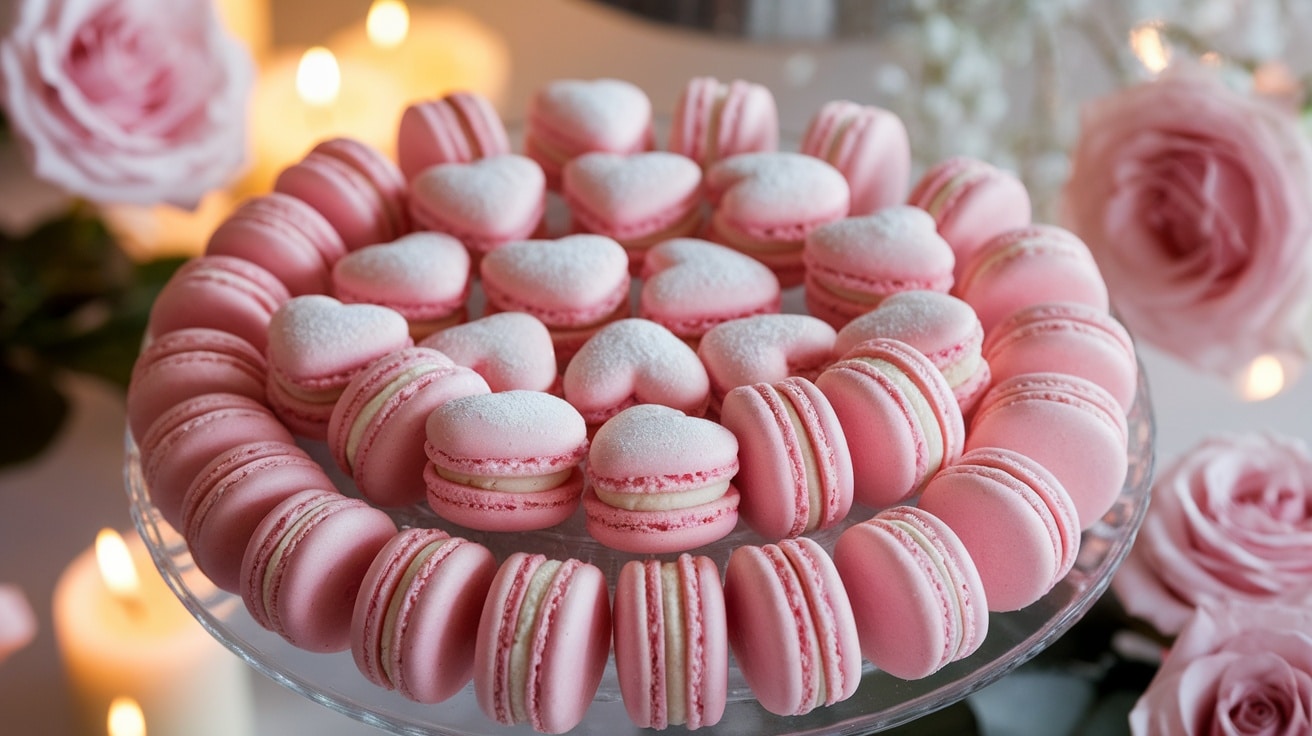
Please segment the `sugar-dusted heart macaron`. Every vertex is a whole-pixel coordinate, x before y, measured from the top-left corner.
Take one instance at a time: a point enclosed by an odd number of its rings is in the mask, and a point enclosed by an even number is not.
[[[614,322],[602,328],[583,345],[567,366],[563,378],[563,396],[577,408],[590,425],[599,425],[628,407],[638,404],[662,404],[694,416],[705,414],[709,396],[709,382],[704,366],[691,348],[666,328],[649,320],[632,318]]]
[[[603,78],[594,80],[560,79],[549,82],[540,88],[529,101],[524,153],[540,163],[552,188],[558,187],[562,167],[574,157],[592,151],[628,154],[652,148],[653,140],[651,125],[652,110],[650,101],[643,89],[623,80]]]
[[[546,392],[554,387],[558,378],[557,363],[551,334],[541,320],[525,312],[500,312],[437,332],[422,340],[419,345],[440,351],[455,363],[472,369],[484,378],[493,392],[517,389]]]
[[[808,315],[796,314],[764,314],[725,322],[710,329],[698,344],[698,354],[706,368],[711,383],[714,400],[718,402],[733,388],[762,382],[772,383],[793,375],[813,379],[835,358],[835,330],[822,320]]]
[[[434,232],[421,232],[408,235],[389,243],[376,244],[353,251],[336,263],[332,273],[333,293],[341,302],[375,304],[390,307],[408,320],[412,338],[418,340],[437,330],[463,321],[466,313],[465,304],[469,289],[470,259],[466,248],[454,237]]]
[[[711,328],[726,321],[754,315],[779,312],[781,302],[779,282],[771,270],[752,258],[730,248],[695,238],[678,238],[657,244],[648,253],[642,274],[643,284],[639,299],[638,315],[668,328],[676,335],[694,344]]]
[[[619,550],[642,553],[663,553],[683,551],[715,541],[732,531],[738,519],[739,492],[730,484],[739,467],[737,440],[729,430],[712,421],[689,416],[667,406],[644,404],[630,407],[609,420],[595,434],[585,467],[588,483],[583,500],[589,533],[603,544]]]
[[[493,250],[506,242],[530,237],[539,227],[545,211],[545,180],[540,166],[530,159],[513,154],[503,154],[466,163],[454,162],[433,166],[417,174],[410,184],[410,213],[417,228],[447,233],[462,241],[475,257]]]

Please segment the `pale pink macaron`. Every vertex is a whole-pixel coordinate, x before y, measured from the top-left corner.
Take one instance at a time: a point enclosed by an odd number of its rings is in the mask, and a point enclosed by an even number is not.
[[[972,421],[966,444],[967,450],[985,447],[1009,449],[1028,456],[1050,471],[1071,496],[1078,514],[1081,530],[1091,527],[1113,506],[1123,487],[1128,470],[1128,432],[1126,416],[1116,399],[1100,386],[1077,376],[1055,373],[1032,373],[1018,375],[995,384],[983,398]]]
[[[725,246],[694,238],[676,238],[658,244],[649,251],[642,272],[642,287],[639,295],[638,316],[657,322],[695,347],[703,335],[713,327],[727,321],[755,315],[777,313],[781,306],[781,292],[778,280],[771,270],[755,259]]]
[[[418,345],[440,351],[455,363],[472,369],[484,378],[493,392],[517,389],[548,392],[556,386],[558,379],[557,362],[550,332],[540,319],[523,312],[500,312],[436,332],[420,341]]]
[[[161,414],[148,428],[139,442],[142,472],[152,501],[164,519],[177,530],[183,530],[183,506],[188,489],[209,462],[232,447],[257,440],[271,440],[292,444],[293,436],[264,404],[237,394],[209,393],[185,400]]]
[[[428,167],[443,163],[462,163],[509,153],[510,145],[504,123],[488,98],[473,91],[454,91],[439,98],[413,102],[403,112],[397,129],[397,158],[399,167],[408,182]]]
[[[188,398],[206,393],[223,392],[243,395],[264,403],[267,374],[267,362],[263,354],[246,340],[233,334],[208,328],[183,328],[162,335],[148,342],[133,365],[126,396],[128,425],[133,437],[139,440],[152,422],[167,409]]]
[[[866,340],[884,338],[899,340],[925,354],[944,375],[955,396],[964,416],[969,416],[991,383],[991,364],[983,357],[982,348],[985,338],[982,326],[973,309],[968,304],[948,294],[931,291],[909,291],[895,294],[882,301],[877,308],[852,320],[839,331],[835,344],[835,353],[842,355]]]
[[[863,215],[904,202],[910,185],[911,151],[907,129],[899,116],[885,109],[844,100],[836,100],[824,104],[810,121],[801,141],[800,152],[823,159],[840,171],[848,181],[851,192],[851,215]]]
[[[335,229],[349,250],[372,244],[392,241],[410,230],[406,204],[406,181],[395,164],[374,147],[353,138],[339,137],[319,142],[299,161],[283,169],[274,181],[274,191],[292,195],[315,208]]]
[[[1051,473],[1026,455],[999,448],[976,448],[933,477],[916,505],[940,519],[955,531],[978,570],[991,611],[1010,611],[1027,607],[1049,592],[1073,567],[1080,545],[1080,526],[1071,497]]]
[[[615,664],[625,708],[633,724],[641,728],[663,729],[669,726],[682,726],[690,730],[716,725],[722,717],[727,703],[728,652],[725,604],[719,569],[711,558],[684,554],[673,561],[631,560],[623,566],[616,582],[613,607]]]
[[[691,78],[684,87],[674,109],[669,149],[692,159],[703,167],[708,167],[720,160],[741,153],[771,151],[777,149],[779,137],[779,116],[774,96],[766,86],[743,80],[721,81],[712,77],[701,76]]]
[[[587,427],[578,412],[562,399],[542,392],[514,390],[455,399],[434,410],[427,418],[424,437],[428,463],[423,470],[429,505],[439,516],[466,527],[487,531],[514,532],[554,526],[571,516],[578,505],[585,481],[580,466],[588,453]]]
[[[576,559],[557,560],[518,551],[506,558],[496,573],[482,611],[475,643],[474,692],[481,710],[489,718],[502,725],[527,724],[542,733],[565,733],[579,724],[590,707],[609,659],[612,628],[608,589],[604,574],[595,566]]]
[[[1106,388],[1127,412],[1133,403],[1138,384],[1138,364],[1132,339],[1121,323],[1105,310],[1085,304],[1069,302],[1043,302],[1020,310],[996,326],[983,341],[984,355],[992,368],[995,382],[1025,373],[1042,372],[1066,373],[1079,376]]]
[[[437,529],[411,528],[396,533],[379,552],[364,576],[355,602],[351,622],[351,651],[359,672],[374,684],[422,704],[445,701],[468,684],[473,677],[475,640],[484,603],[498,565],[488,548]]]
[[[1020,309],[1043,302],[1064,301],[1084,304],[1106,311],[1110,308],[1107,287],[1087,245],[1073,233],[1058,226],[1039,224],[1005,232],[983,244],[973,255],[954,286],[953,293],[975,308],[986,333]]]
[[[735,661],[763,709],[781,716],[803,715],[819,707],[832,705],[853,696],[861,680],[861,647],[852,602],[832,559],[814,540],[804,537],[761,546],[744,545],[732,551],[726,568],[724,590],[729,642]]]
[[[467,315],[466,304],[470,289],[471,268],[469,253],[459,239],[439,233],[419,232],[403,236],[391,242],[368,246],[350,253],[335,264],[332,274],[332,295],[344,303],[368,303],[389,307],[407,319],[412,339],[419,340],[438,330],[463,322]]]
[[[699,342],[697,352],[708,372],[715,407],[732,388],[763,382],[772,383],[790,376],[799,376],[813,380],[835,359],[836,332],[829,324],[811,315],[790,314],[763,314],[724,322],[710,329]]]
[[[546,209],[546,181],[540,166],[531,159],[513,154],[502,154],[467,162],[453,162],[436,165],[416,174],[410,185],[410,212],[416,229],[445,233],[458,239],[466,246],[475,260],[509,242],[529,238],[540,230]]]
[[[546,174],[548,185],[554,189],[559,188],[562,169],[573,158],[592,151],[629,154],[654,148],[651,102],[642,89],[626,81],[607,78],[586,80],[576,79],[558,79],[546,83],[535,92],[528,103],[524,150],[526,155],[538,162]]]
[[[952,285],[955,257],[951,248],[937,233],[933,220],[924,211],[914,207],[897,205],[866,216],[845,218],[815,228],[806,237],[803,260],[806,267],[805,298],[808,311],[839,329],[849,321],[877,307],[883,299],[902,291],[917,290],[948,292]]]
[[[629,407],[602,425],[593,438],[585,467],[588,486],[583,499],[587,530],[598,541],[617,550],[650,554],[686,551],[718,540],[733,530],[738,519],[739,492],[730,483],[739,468],[737,440],[729,430],[708,420],[688,416],[678,410],[652,403]]]
[[[929,478],[961,454],[965,437],[962,413],[944,376],[923,353],[900,341],[883,338],[863,342],[824,371],[815,382],[830,401],[852,448],[856,502],[877,509],[900,503],[920,492]]]
[[[975,158],[961,156],[947,159],[929,168],[912,189],[907,203],[925,209],[936,221],[939,232],[952,247],[956,255],[956,277],[960,279],[962,271],[977,249],[992,237],[1006,231],[1026,226],[1032,222],[1031,201],[1025,185],[1012,173]]]
[[[268,326],[273,313],[292,296],[280,280],[265,269],[244,259],[230,256],[200,256],[187,261],[178,268],[161,290],[150,309],[147,333],[151,338],[157,338],[166,333],[185,328],[202,327],[230,333],[248,342],[263,354],[266,347]]]
[[[198,568],[219,588],[234,593],[239,593],[241,559],[245,549],[257,526],[274,507],[293,494],[307,490],[334,490],[334,485],[321,466],[298,446],[277,439],[239,444],[216,456],[200,471],[184,496],[181,529],[192,557]]]
[[[829,401],[811,381],[795,376],[772,383],[758,383],[733,389],[725,396],[719,421],[738,439],[740,470],[733,482],[741,493],[740,516],[761,536],[772,541],[830,527],[845,519],[852,505],[854,480],[851,455],[845,433]]]
[[[281,306],[270,321],[268,350],[269,370],[267,394],[270,405],[293,433],[312,439],[325,439],[333,410],[343,390],[357,372],[378,358],[412,344],[406,319],[389,308],[367,304],[344,304],[328,296],[308,295],[293,298]]]
[[[277,634],[296,647],[314,652],[335,652],[350,648],[351,622],[357,592],[374,558],[398,530],[389,515],[368,505],[365,501],[326,490],[306,490],[288,497],[270,511],[255,530],[242,557],[240,592],[248,612],[260,626]]]
[[[948,524],[920,508],[896,505],[844,531],[834,548],[833,561],[848,591],[857,626],[862,654],[875,666],[893,676],[909,680],[923,678],[976,651],[985,640],[989,626],[988,603],[980,575],[967,549]]]
[[[626,155],[606,152],[589,152],[574,158],[564,166],[561,178],[561,192],[571,214],[573,231],[594,233],[611,237],[624,246],[629,255],[632,273],[639,273],[647,251],[657,243],[673,238],[690,236],[696,233],[702,224],[702,169],[692,160],[679,154],[663,151],[645,151]]]
[[[422,502],[427,488],[422,475],[427,462],[424,446],[424,428],[430,414],[451,399],[490,392],[486,382],[471,369],[456,365],[441,353],[428,348],[410,347],[391,352],[371,362],[352,378],[342,392],[332,411],[327,432],[327,441],[337,465],[352,478],[361,494],[375,505],[393,507]]]
[[[787,152],[742,153],[722,160],[707,170],[704,182],[712,213],[706,237],[752,256],[772,269],[784,288],[800,284],[804,274],[802,255],[806,236],[816,227],[845,217],[849,210],[849,189],[843,175],[827,163],[811,156]]]
[[[528,240],[509,243],[487,255],[480,264],[480,273],[487,300],[487,314],[505,311],[525,312],[539,319],[551,333],[558,362],[562,368],[579,348],[602,326],[629,314],[630,278],[627,253],[610,237],[580,233],[554,240]]]
[[[710,386],[705,368],[693,349],[663,326],[646,319],[628,318],[613,322],[603,327],[583,345],[570,361],[563,374],[562,387],[564,398],[578,410],[589,425],[596,428],[626,408],[640,404],[658,404],[671,407],[691,416],[702,416],[708,407]]]
[[[312,206],[294,196],[277,191],[248,198],[214,230],[206,246],[205,255],[227,255],[245,259],[262,267],[279,279],[292,295],[326,293],[331,286],[331,268],[346,252],[345,243],[329,221]]]

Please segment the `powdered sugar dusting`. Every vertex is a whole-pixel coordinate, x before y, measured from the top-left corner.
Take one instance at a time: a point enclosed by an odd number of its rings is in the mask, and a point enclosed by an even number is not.
[[[779,298],[780,288],[777,278],[771,270],[756,259],[727,247],[694,238],[681,238],[662,242],[649,251],[644,262],[646,280],[641,293],[641,308],[659,312],[709,312],[732,306],[747,310],[776,302]]]
[[[436,409],[427,421],[427,440],[449,457],[477,459],[492,456],[499,458],[525,458],[566,454],[586,444],[587,435],[585,422],[577,410],[561,398],[538,391],[514,390],[452,399]]]
[[[516,231],[520,224],[540,211],[546,190],[546,179],[541,167],[529,157],[507,154],[464,163],[445,163],[430,167],[417,176],[411,185],[412,210],[417,221],[427,226],[449,223],[462,228],[475,228],[488,233]]]
[[[727,429],[712,421],[688,416],[676,409],[652,404],[643,404],[626,409],[611,419],[599,429],[594,437],[588,458],[590,472],[604,478],[621,478],[635,476],[672,476],[701,473],[709,469],[727,466],[737,468],[737,438]]]
[[[651,102],[642,88],[622,80],[603,78],[594,80],[561,79],[550,82],[541,89],[533,102],[533,113],[546,119],[550,126],[572,137],[592,139],[599,149],[615,151],[633,150],[645,136],[651,120]]]
[[[629,279],[627,253],[619,243],[609,237],[594,235],[574,235],[556,240],[532,240],[511,242],[488,254],[482,262],[481,273],[489,288],[512,295],[522,301],[544,309],[571,308],[590,305],[611,295]]]
[[[567,197],[581,201],[596,215],[607,218],[640,219],[659,215],[695,196],[701,184],[702,170],[693,160],[679,154],[661,151],[653,151],[629,155],[601,152],[587,153],[573,160],[565,167],[563,187]]]
[[[556,360],[551,336],[546,326],[537,318],[523,312],[501,312],[443,330],[423,340],[420,344],[443,352],[456,363],[473,369],[486,379],[493,391],[513,389],[548,390],[556,378]]]
[[[333,282],[340,298],[344,292],[360,297],[372,295],[384,301],[401,303],[461,297],[468,283],[470,264],[468,252],[458,239],[440,233],[421,232],[410,234],[390,243],[370,246],[351,252],[334,266]]]
[[[269,359],[283,374],[294,380],[316,378],[360,367],[367,361],[386,353],[406,346],[409,342],[409,329],[406,319],[390,308],[367,304],[344,304],[333,298],[321,295],[303,295],[289,300],[272,315],[269,327]]]
[[[604,327],[588,340],[567,366],[563,379],[564,396],[585,414],[617,406],[628,397],[634,397],[641,403],[663,404],[698,414],[704,408],[709,392],[709,381],[704,367],[694,351],[665,327],[645,319],[630,318],[616,321]]]
[[[733,156],[718,163],[707,172],[705,181],[709,195],[721,213],[732,218],[760,222],[762,226],[786,222],[811,222],[843,216],[847,213],[850,195],[846,179],[831,165],[817,158],[792,152],[757,152]]]
[[[697,351],[706,366],[718,392],[726,392],[737,386],[761,382],[774,382],[789,376],[817,371],[832,359],[836,335],[832,327],[818,318],[799,314],[771,314],[753,316],[722,323],[704,334]]]
[[[937,232],[935,222],[923,209],[907,206],[897,206],[883,209],[871,215],[845,218],[820,226],[811,232],[807,240],[807,258],[839,271],[855,271],[891,274],[913,273],[926,270],[950,271],[955,262],[955,256],[950,246]]]

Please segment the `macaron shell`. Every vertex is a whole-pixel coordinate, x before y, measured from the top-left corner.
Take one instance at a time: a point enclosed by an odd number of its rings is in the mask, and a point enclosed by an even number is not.
[[[643,251],[654,244],[654,240],[691,234],[700,225],[701,184],[702,170],[693,160],[679,154],[663,151],[650,151],[625,155],[603,152],[591,152],[578,156],[565,165],[562,174],[562,193],[570,209],[576,230],[611,236],[629,249],[631,262],[640,266]]]
[[[575,467],[585,458],[588,448],[587,430],[583,419],[571,405],[559,397],[535,391],[509,391],[496,393],[481,393],[455,399],[430,412],[425,423],[425,432],[434,463],[445,469],[466,475],[517,478],[548,474]]]
[[[919,208],[901,205],[883,209],[871,215],[844,218],[815,228],[807,235],[804,256],[808,271],[808,297],[818,287],[843,301],[859,303],[867,311],[891,294],[914,289],[947,292],[953,282],[954,253],[945,240],[936,233],[933,219]]]
[[[411,103],[403,113],[397,130],[397,156],[399,167],[407,181],[413,180],[420,172],[432,165],[451,162],[465,162],[510,152],[510,146],[504,124],[489,100],[477,92],[455,91],[440,99]]]
[[[699,342],[697,352],[706,367],[714,395],[720,399],[734,387],[762,382],[770,383],[795,375],[813,379],[833,360],[836,332],[829,324],[813,316],[789,313],[760,315],[725,322],[709,330]]]
[[[185,328],[209,328],[233,334],[245,340],[263,354],[267,344],[267,332],[271,315],[291,297],[286,287],[273,274],[256,264],[238,257],[207,255],[194,258],[181,265],[161,290],[150,310],[148,332],[151,337],[157,338],[169,332]]]
[[[816,114],[803,138],[801,152],[827,160],[841,172],[848,181],[851,192],[851,215],[864,215],[904,202],[906,198],[911,168],[911,154],[908,134],[902,120],[896,115],[881,108],[839,100],[828,103]]]
[[[494,393],[515,389],[549,392],[558,381],[557,362],[550,332],[539,319],[523,312],[502,312],[439,331],[420,341],[420,346],[435,349],[446,355],[456,364],[468,367],[482,375]]]
[[[611,506],[599,499],[591,485],[584,490],[582,501],[586,514],[585,528],[595,540],[613,549],[640,554],[663,554],[692,550],[723,538],[737,526],[740,494],[732,484],[723,495],[715,500],[689,507],[666,510],[630,510]]]
[[[361,248],[340,259],[333,268],[333,295],[344,303],[370,303],[390,307],[411,321],[412,334],[416,322],[435,321],[460,312],[464,307],[469,292],[470,274],[470,256],[464,246],[453,237],[439,233],[412,233],[393,241]]]
[[[1032,216],[1031,201],[1026,187],[1014,174],[982,161],[965,157],[957,157],[940,162],[928,170],[909,195],[908,202],[931,212],[937,222],[939,232],[952,247],[956,255],[955,277],[960,282],[967,263],[983,244],[995,235],[1030,224]]]
[[[663,325],[677,336],[694,343],[714,325],[733,319],[778,312],[781,304],[780,285],[773,272],[757,260],[724,246],[694,238],[678,238],[665,241],[651,248],[644,260],[637,315]]]
[[[371,244],[385,242],[399,236],[381,192],[364,174],[340,158],[312,150],[301,160],[282,170],[274,181],[273,191],[293,196],[315,208],[337,232],[348,251]]]
[[[292,295],[324,293],[330,288],[330,274],[332,266],[346,251],[345,244],[330,222],[309,204],[291,195],[279,192],[270,192],[246,200],[213,232],[206,246],[206,255],[225,255],[243,258],[263,267],[278,278]]]
[[[676,409],[654,404],[643,404],[628,408],[604,424],[594,436],[589,451],[587,466],[590,482],[606,490],[617,492],[657,492],[680,491],[703,487],[712,482],[729,480],[738,470],[738,445],[733,433],[713,421],[688,416]]]
[[[691,416],[704,415],[709,400],[710,386],[704,365],[691,347],[668,329],[652,321],[639,318],[627,318],[608,323],[588,339],[570,360],[563,373],[562,388],[565,399],[576,408],[589,424],[601,424],[625,409],[638,404],[653,404],[671,407]]]
[[[436,165],[420,172],[410,184],[409,210],[416,228],[446,233],[461,240],[475,257],[496,249],[505,243],[531,237],[540,226],[545,210],[546,180],[540,166],[528,158],[511,153],[466,162],[453,162]]]
[[[551,240],[528,240],[509,243],[488,254],[482,261],[480,271],[491,311],[520,311],[533,314],[551,329],[593,327],[627,304],[630,280],[627,254],[617,242],[605,236],[582,234]]]
[[[584,485],[584,476],[577,468],[562,484],[554,488],[530,493],[495,491],[460,484],[441,476],[430,462],[422,469],[428,505],[438,516],[467,528],[495,532],[514,532],[548,528],[567,520],[577,509]],[[425,448],[430,453],[436,452],[430,447]]]

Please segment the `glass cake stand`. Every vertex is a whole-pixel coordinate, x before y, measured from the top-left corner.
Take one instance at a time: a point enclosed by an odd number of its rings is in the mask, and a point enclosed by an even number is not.
[[[1141,367],[1138,396],[1129,414],[1129,470],[1126,483],[1111,510],[1083,535],[1079,556],[1071,572],[1040,600],[1021,611],[991,614],[987,639],[976,653],[920,680],[899,680],[866,664],[861,684],[853,698],[800,717],[777,717],[760,708],[730,658],[729,703],[722,721],[700,733],[757,736],[780,734],[866,734],[896,726],[956,702],[1005,675],[1040,652],[1070,628],[1097,601],[1129,549],[1146,512],[1153,463],[1154,425],[1148,388]],[[357,670],[350,652],[319,654],[298,649],[254,623],[239,598],[216,588],[197,570],[179,533],[164,521],[150,501],[142,476],[138,452],[128,435],[125,474],[133,518],[165,580],[188,609],[213,636],[260,671],[294,691],[360,721],[399,734],[463,736],[533,733],[528,727],[505,728],[485,717],[478,707],[471,684],[443,704],[416,704],[370,683]],[[418,506],[391,511],[399,525],[437,526],[486,544],[500,560],[515,549],[540,552],[552,557],[576,557],[598,564],[613,582],[622,564],[633,556],[600,546],[584,532],[581,514],[552,529],[526,534],[490,534],[451,526]],[[573,733],[612,736],[644,732],[632,724],[624,711],[612,658],[587,717]],[[742,526],[722,541],[695,551],[724,562],[735,546],[768,542]],[[842,529],[871,515],[871,510],[855,507],[846,525],[814,536],[830,550]],[[334,475],[336,466],[323,444],[308,444],[307,449]],[[349,480],[339,474],[333,476],[345,493],[355,491]]]

